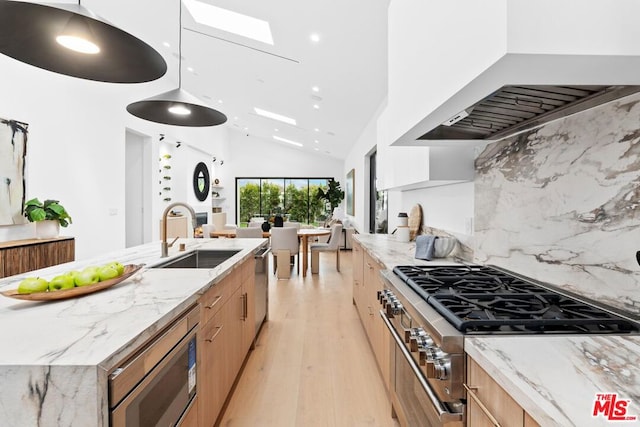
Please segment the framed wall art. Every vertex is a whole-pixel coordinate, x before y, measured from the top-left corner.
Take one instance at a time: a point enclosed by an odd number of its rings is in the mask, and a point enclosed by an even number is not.
[[[23,224],[27,222],[23,215],[23,209],[26,191],[25,178],[26,149],[28,129],[27,124],[12,120],[0,118],[0,225],[6,225]]]
[[[355,171],[353,168],[347,175],[345,190],[346,211],[347,215],[351,215],[351,216],[355,215],[354,187],[355,183]]]

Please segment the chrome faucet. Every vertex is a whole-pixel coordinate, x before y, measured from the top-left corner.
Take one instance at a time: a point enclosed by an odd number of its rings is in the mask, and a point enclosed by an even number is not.
[[[182,202],[176,202],[167,206],[162,216],[162,232],[161,239],[162,237],[161,250],[161,257],[168,257],[168,248],[174,244],[177,238],[170,244],[168,244],[167,239],[167,218],[169,213],[173,208],[177,206],[181,206],[186,207],[189,211],[192,219],[192,223],[194,231],[197,226],[197,221],[196,214],[193,208],[187,204]]]

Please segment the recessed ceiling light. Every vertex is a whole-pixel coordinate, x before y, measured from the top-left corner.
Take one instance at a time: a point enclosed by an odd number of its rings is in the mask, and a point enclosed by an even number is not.
[[[223,100],[218,100],[219,105],[220,104],[223,104]]]
[[[187,67],[187,70],[191,72],[195,71],[194,70],[192,67]]]
[[[195,0],[184,0],[184,4],[196,22],[224,31],[228,32],[272,45],[274,44],[269,22],[208,4]]]
[[[314,148],[315,151],[319,151],[319,148],[315,147],[317,148]]]
[[[236,116],[234,116],[234,120],[236,120],[237,122],[238,118],[237,116]]]
[[[250,129],[247,127],[245,127],[244,130],[247,131]]]
[[[274,128],[274,131],[277,132],[280,130],[278,128]]]
[[[273,135],[273,138],[276,140],[290,144],[296,146],[301,147],[304,145],[301,143],[297,142],[283,138],[280,137],[276,135]]]
[[[314,140],[314,141],[317,145],[319,142],[318,140]]]
[[[317,93],[318,91],[319,93],[319,88],[318,86],[314,86],[310,89],[312,89],[312,91]]]
[[[318,109],[320,109],[320,106],[318,104],[314,104],[313,107],[313,108],[317,110]]]
[[[314,130],[315,132],[319,132],[320,131],[319,128],[315,128]]]
[[[170,48],[171,45],[169,45],[171,44],[165,41],[164,43],[163,41],[163,45],[168,48]]]
[[[310,36],[310,40],[315,43],[318,43],[320,41],[320,37],[319,34],[315,33],[312,33]]]
[[[292,118],[275,113],[268,111],[255,107],[254,108],[255,112],[259,115],[276,120],[292,125],[296,125],[296,120]]]

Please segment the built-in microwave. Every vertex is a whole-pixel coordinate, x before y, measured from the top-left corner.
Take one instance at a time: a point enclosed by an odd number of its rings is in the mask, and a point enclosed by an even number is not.
[[[195,401],[197,389],[196,382],[196,339],[199,308],[196,306],[184,314],[155,339],[113,371],[109,377],[110,421],[113,427],[175,426]]]

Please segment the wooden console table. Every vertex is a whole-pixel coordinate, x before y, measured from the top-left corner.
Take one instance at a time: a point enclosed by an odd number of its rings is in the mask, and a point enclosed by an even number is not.
[[[51,239],[30,239],[5,242],[0,242],[0,277],[6,277],[63,263],[70,262],[75,260],[75,239],[72,237],[59,237]]]

